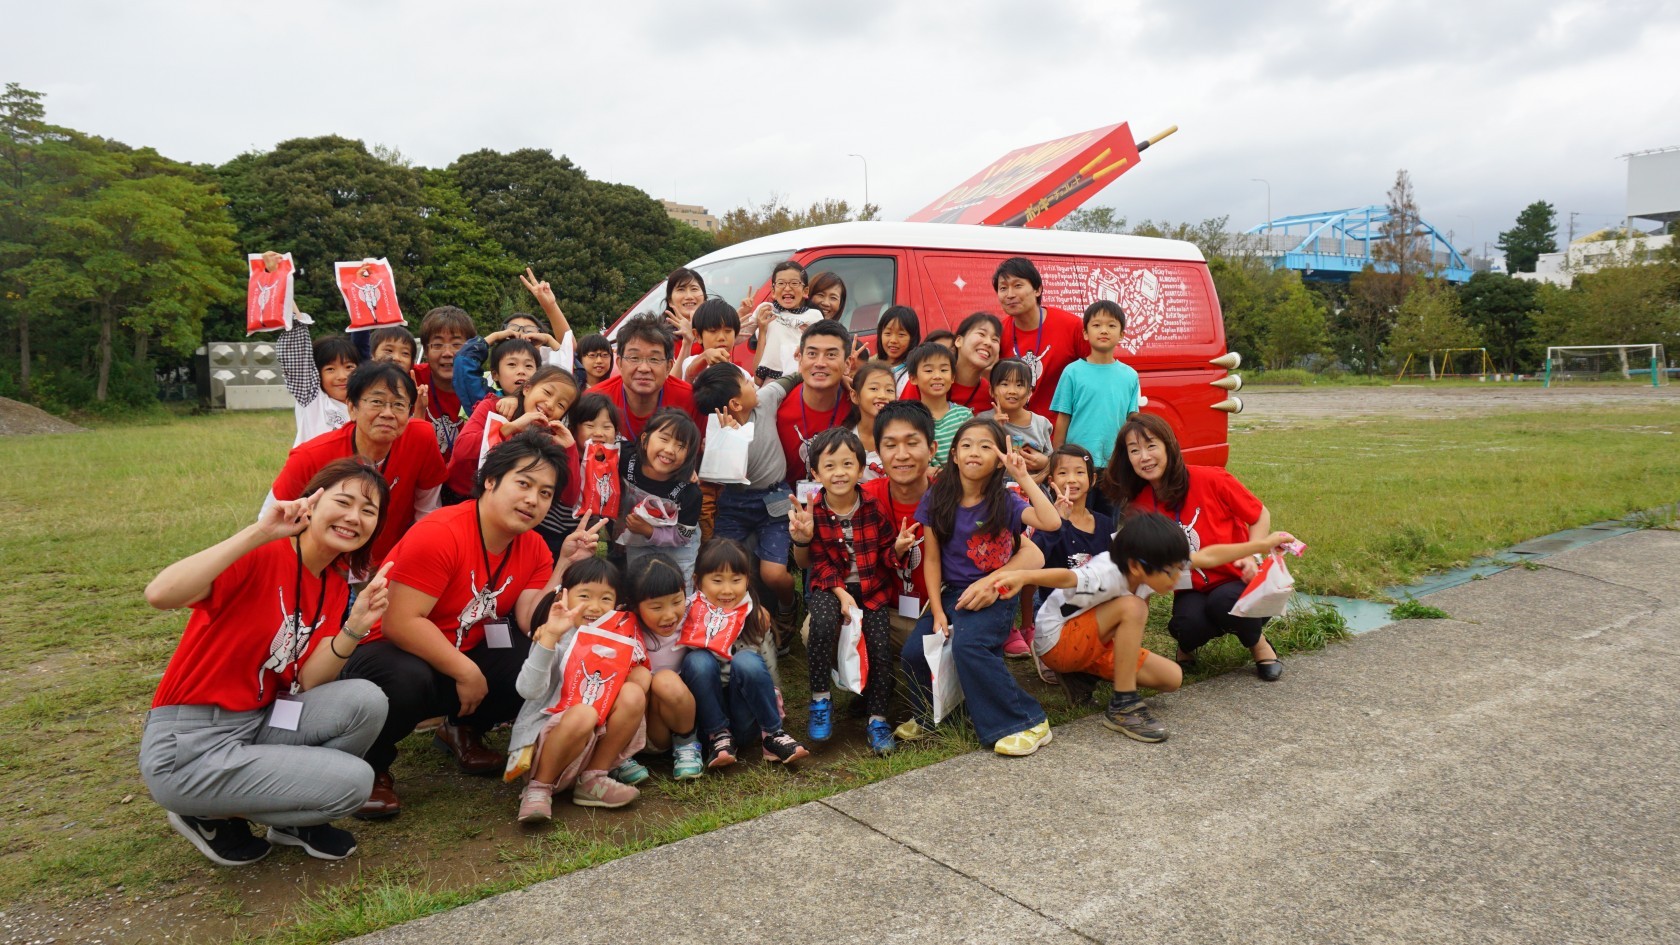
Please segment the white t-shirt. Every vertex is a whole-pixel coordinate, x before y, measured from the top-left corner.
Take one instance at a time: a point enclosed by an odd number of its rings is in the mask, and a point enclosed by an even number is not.
[[[821,311],[815,308],[807,308],[800,311],[771,311],[765,316],[766,326],[763,341],[763,356],[759,362],[761,368],[778,372],[783,375],[797,373],[798,365],[796,359],[800,337],[806,328],[823,318]]]
[[[1066,621],[1106,601],[1133,594],[1123,573],[1112,561],[1109,553],[1105,551],[1093,557],[1082,566],[1072,569],[1077,583],[1073,589],[1055,588],[1038,610],[1035,619],[1035,633],[1032,643],[1033,652],[1041,657],[1055,646]],[[1144,584],[1134,593],[1139,599],[1146,600],[1154,593]]]

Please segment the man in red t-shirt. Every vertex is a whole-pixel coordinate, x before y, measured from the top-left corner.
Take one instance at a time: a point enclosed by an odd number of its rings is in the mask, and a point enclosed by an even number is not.
[[[357,816],[369,820],[393,816],[401,810],[390,771],[397,743],[425,718],[448,715],[436,738],[467,773],[488,774],[500,772],[506,759],[480,742],[483,731],[514,718],[523,702],[513,686],[530,645],[530,619],[540,599],[559,582],[549,548],[534,531],[569,474],[563,451],[544,431],[526,431],[489,451],[474,499],[439,511],[414,527],[392,553],[390,605],[384,619],[345,666],[344,677],[370,679],[385,692],[390,704],[385,725],[365,757],[376,773],[372,795]],[[594,553],[594,534],[581,529],[568,540],[568,550],[574,543]]]
[[[929,469],[935,437],[933,420],[927,408],[917,401],[902,400],[890,403],[881,408],[875,419],[874,436],[885,475],[865,483],[860,487],[864,495],[877,503],[896,529],[916,520],[915,511],[929,488]],[[904,568],[897,569],[893,583],[894,600],[891,619],[893,646],[900,650],[913,630],[928,597],[918,549]]]
[[[816,435],[826,429],[847,425],[854,406],[844,387],[851,336],[837,321],[821,320],[807,327],[802,334],[796,355],[799,371],[797,382],[777,410],[777,434],[781,441],[786,462],[786,480],[790,485],[810,477],[804,447]]]
[[[1004,314],[1000,356],[1024,359],[1034,369],[1035,387],[1027,409],[1038,415],[1048,417],[1056,384],[1067,365],[1088,355],[1091,349],[1084,333],[1083,319],[1066,310],[1041,306],[1042,278],[1033,263],[1024,257],[1013,257],[1000,264],[993,277],[994,287]]]
[[[326,463],[351,456],[377,468],[389,486],[390,498],[382,529],[371,545],[372,566],[375,570],[414,522],[438,507],[440,489],[447,471],[430,426],[410,418],[417,399],[417,388],[409,375],[393,363],[366,361],[355,369],[348,384],[351,423],[293,447],[262,506],[266,509],[276,501],[302,498],[302,489]]]
[[[590,388],[589,392],[603,394],[617,406],[627,427],[621,433],[630,440],[637,440],[644,425],[659,409],[674,407],[682,410],[704,428],[695,411],[691,385],[679,377],[672,376],[674,339],[657,317],[649,315],[631,317],[620,326],[616,340],[618,350],[617,373]]]

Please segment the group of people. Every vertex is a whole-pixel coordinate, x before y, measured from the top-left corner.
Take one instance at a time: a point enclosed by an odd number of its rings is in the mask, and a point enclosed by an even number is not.
[[[1126,315],[1114,302],[1094,301],[1081,316],[1041,304],[1042,281],[1031,260],[1008,258],[993,274],[999,307],[924,337],[917,312],[897,305],[880,314],[873,350],[844,328],[845,285],[787,260],[776,265],[764,304],[709,298],[700,274],[680,268],[667,281],[665,312],[628,318],[612,338],[574,336],[550,286],[528,271],[523,278],[543,317],[516,314],[485,338],[458,307],[428,311],[415,338],[403,327],[309,340],[306,315],[279,340],[288,385],[297,403],[297,439],[255,522],[221,543],[168,566],[145,589],[152,606],[192,610],[147,717],[140,753],[142,775],[173,828],[219,865],[255,862],[279,842],[329,860],[354,852],[354,837],[331,820],[391,818],[402,810],[391,771],[401,740],[424,725],[463,770],[522,782],[517,819],[542,823],[563,791],[578,805],[618,809],[635,800],[651,754],[668,753],[673,778],[696,779],[758,751],[767,763],[794,764],[834,735],[836,683],[847,678],[869,747],[881,755],[935,732],[929,652],[948,650],[976,734],[1000,755],[1030,755],[1053,738],[1045,712],[1005,662],[1028,657],[1076,703],[1089,703],[1100,681],[1112,684],[1103,724],[1141,742],[1167,737],[1138,690],[1174,691],[1202,644],[1231,633],[1252,650],[1261,680],[1283,673],[1259,620],[1229,613],[1263,554],[1293,539],[1272,529],[1268,509],[1225,469],[1187,465],[1171,425],[1139,408],[1139,375],[1116,356]],[[788,730],[779,665],[804,629],[810,697],[803,739]],[[1171,594],[1174,659],[1148,652],[1141,643],[1151,594]],[[507,752],[485,745],[484,734],[510,722]],[[867,660],[843,659],[841,639],[857,641]],[[742,337],[752,353],[751,368],[736,363]]]

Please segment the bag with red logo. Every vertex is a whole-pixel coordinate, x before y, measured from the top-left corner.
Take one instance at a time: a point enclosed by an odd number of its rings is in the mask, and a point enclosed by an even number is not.
[[[1274,552],[1261,564],[1255,578],[1250,581],[1229,612],[1234,616],[1245,617],[1278,617],[1283,615],[1294,589],[1294,583],[1281,554]]]
[[[678,643],[689,648],[709,650],[721,660],[731,660],[733,645],[740,635],[754,607],[750,596],[734,608],[726,610],[712,605],[704,596],[697,594],[692,597],[683,623],[680,629]]]
[[[579,511],[580,517],[589,516],[618,518],[622,494],[619,470],[619,444],[601,444],[592,439],[584,442],[581,464],[581,486],[582,502]]]
[[[564,651],[555,657],[563,667],[558,700],[544,713],[559,714],[577,705],[588,705],[596,710],[599,726],[604,724],[632,668],[647,663],[634,615],[625,612],[613,612],[597,626],[585,626],[578,629]]]
[[[831,672],[832,681],[838,687],[861,695],[865,689],[870,669],[862,624],[862,610],[855,607],[848,610],[839,632],[835,665]]]
[[[294,295],[294,264],[290,253],[282,254],[274,270],[268,270],[262,254],[248,254],[247,334],[273,330],[289,330],[293,327]]]

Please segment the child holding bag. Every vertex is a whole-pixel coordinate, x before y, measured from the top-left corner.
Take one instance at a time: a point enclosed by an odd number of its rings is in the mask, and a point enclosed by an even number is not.
[[[890,659],[890,611],[894,590],[891,579],[905,557],[919,558],[916,527],[906,520],[897,530],[876,502],[866,501],[858,487],[865,461],[865,450],[853,431],[833,427],[817,435],[810,443],[812,473],[823,488],[822,495],[808,506],[803,501],[789,517],[794,559],[808,571],[806,582],[810,629],[807,647],[811,696],[808,733],[811,741],[826,741],[832,734],[832,700],[830,696],[830,673],[838,658],[837,647],[841,625],[859,609],[869,669],[863,693],[869,717],[865,726],[871,751],[886,756],[897,747],[886,717],[894,682]]]
[[[678,780],[698,779],[704,771],[696,729],[696,701],[678,672],[686,649],[679,641],[679,631],[688,606],[684,575],[667,555],[653,554],[641,557],[631,569],[628,582],[627,609],[636,616],[651,675],[647,719],[647,746],[653,751],[672,751],[674,777]]]
[[[645,425],[635,449],[621,450],[619,470],[624,494],[620,506],[622,532],[618,540],[625,548],[627,570],[638,558],[660,551],[669,554],[683,572],[692,570],[700,541],[699,529],[702,495],[692,475],[699,459],[700,433],[693,420],[682,409],[668,408],[656,413]]]
[[[902,651],[901,662],[910,681],[913,718],[896,729],[898,739],[921,739],[932,727],[929,700],[930,672],[922,641],[933,632],[948,636],[970,716],[981,741],[1001,755],[1029,756],[1052,737],[1043,707],[1021,689],[1004,662],[1003,649],[1018,602],[1003,598],[977,610],[957,610],[956,603],[966,588],[1008,564],[1023,526],[1051,532],[1062,525],[1053,503],[1032,479],[1019,452],[1009,452],[1007,437],[996,421],[971,419],[955,432],[946,463],[918,507],[916,520],[924,526],[923,568],[928,590],[939,588]],[[1021,487],[1019,496],[1004,486],[1006,469]]]
[[[775,644],[769,612],[759,605],[750,587],[754,561],[743,546],[730,539],[715,538],[701,546],[694,569],[695,594],[690,598],[679,632],[679,642],[687,648],[680,661],[680,676],[695,699],[699,726],[709,749],[708,767],[721,768],[737,761],[737,737],[743,745],[762,738],[765,760],[789,765],[810,753],[783,730],[783,718],[774,674]]]
[[[505,780],[514,780],[528,770],[529,780],[521,798],[517,820],[525,824],[551,820],[553,792],[571,787],[574,804],[618,809],[637,799],[638,789],[609,777],[609,769],[629,760],[645,743],[643,723],[647,702],[646,657],[632,616],[614,609],[617,599],[617,574],[609,563],[591,557],[568,566],[558,592],[546,595],[535,610],[533,643],[514,686],[526,701],[513,725]]]

